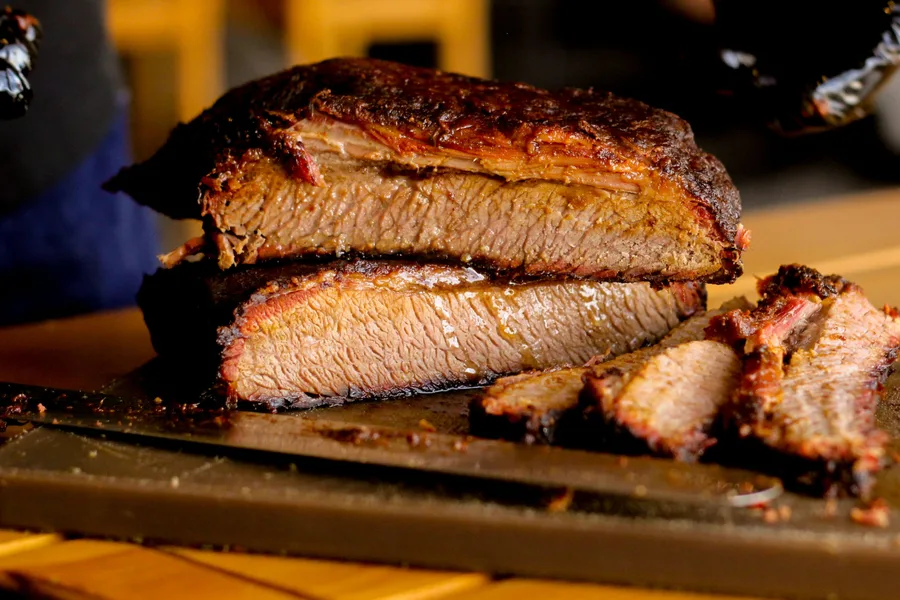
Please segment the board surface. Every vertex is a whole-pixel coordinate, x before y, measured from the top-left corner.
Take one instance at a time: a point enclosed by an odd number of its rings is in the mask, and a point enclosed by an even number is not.
[[[27,433],[0,448],[0,525],[165,543],[238,547],[254,551],[473,570],[486,572],[772,596],[820,597],[837,592],[841,598],[893,598],[900,561],[900,522],[883,529],[857,525],[848,518],[853,500],[834,503],[785,492],[766,512],[711,502],[662,502],[634,495],[560,494],[539,486],[275,455],[248,451],[220,451],[162,440],[143,446],[123,438],[80,435],[47,426]],[[350,425],[419,429],[423,418],[439,432],[458,435],[466,432],[465,408],[473,390],[380,402],[359,403],[280,416],[286,419],[339,420]],[[116,393],[156,393],[152,380],[160,373],[146,369],[111,386]],[[900,506],[900,471],[889,469],[879,478],[878,491],[894,506]],[[891,386],[880,411],[881,425],[896,433],[899,422],[897,388]],[[643,465],[673,465],[667,461],[643,458],[622,462],[639,476]]]

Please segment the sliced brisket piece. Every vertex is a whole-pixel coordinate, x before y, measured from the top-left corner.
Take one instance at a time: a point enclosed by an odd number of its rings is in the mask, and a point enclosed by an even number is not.
[[[175,361],[196,363],[198,355],[212,357],[220,384],[230,399],[303,407],[340,399],[384,396],[487,383],[500,375],[584,363],[593,355],[607,351],[616,356],[657,341],[686,316],[704,308],[705,296],[702,284],[683,283],[656,290],[646,283],[625,284],[578,281],[535,281],[515,283],[491,279],[470,268],[391,261],[341,261],[324,265],[291,264],[220,271],[206,261],[160,271],[146,280],[139,298],[157,352]]]
[[[730,347],[721,343],[704,341],[705,331],[711,321],[731,311],[749,308],[749,303],[743,298],[736,298],[714,310],[688,320],[655,346],[590,367],[583,376],[584,387],[580,397],[580,405],[590,439],[587,443],[592,447],[636,454],[651,453],[686,460],[696,460],[714,441],[708,434],[721,406],[729,400],[740,374],[740,358]]]
[[[586,428],[592,431],[596,423],[598,437],[605,448],[635,454],[651,453],[684,461],[695,461],[715,440],[708,435],[721,406],[728,402],[741,374],[741,360],[732,347],[716,341],[701,340],[687,342],[652,355],[634,365],[626,378],[612,369],[598,378],[586,374],[584,387]],[[613,400],[603,405],[597,400],[606,396],[608,386],[607,377],[613,377],[619,389]]]
[[[758,309],[741,315],[729,314],[710,327],[710,334],[736,330],[731,324],[738,320],[746,322],[741,335],[734,339],[740,348],[742,337],[745,355],[742,380],[732,403],[723,413],[724,427],[739,439],[766,450],[756,454],[762,464],[799,478],[799,483],[818,487],[845,486],[852,492],[866,495],[871,483],[871,474],[884,466],[887,436],[875,426],[875,409],[883,381],[900,345],[900,322],[893,311],[881,311],[872,306],[859,287],[836,276],[825,277],[807,268],[788,266],[760,283],[762,300]],[[745,442],[737,450],[741,461],[752,455]]]
[[[527,372],[499,379],[485,391],[484,395],[472,401],[469,408],[470,431],[473,435],[536,444],[578,445],[577,440],[571,439],[579,434],[572,430],[578,427],[576,406],[583,385],[582,376],[586,367],[569,367],[541,372]]]
[[[657,344],[602,362],[607,356],[601,355],[591,359],[592,366],[566,368],[537,373],[525,373],[501,379],[488,388],[482,397],[475,399],[470,407],[470,422],[473,434],[529,443],[545,443],[573,446],[588,445],[592,447],[602,447],[600,439],[606,427],[583,427],[581,423],[582,411],[579,407],[579,397],[585,385],[582,379],[589,373],[587,380],[593,391],[592,399],[585,401],[585,410],[589,415],[605,403],[612,403],[633,372],[639,369],[653,356],[668,349],[690,341],[702,339],[711,319],[733,309],[750,305],[741,298],[730,301],[719,308],[693,316],[676,327]]]
[[[750,237],[740,226],[740,197],[720,161],[698,149],[689,125],[673,114],[604,92],[572,89],[552,92],[521,84],[483,80],[360,57],[332,60],[296,68],[235,88],[190,123],[175,128],[166,144],[149,161],[124,169],[105,185],[173,217],[205,219],[206,241],[167,257],[173,263],[202,248],[216,256],[221,267],[303,255],[408,256],[445,259],[533,275],[561,275],[623,281],[656,280],[733,281],[741,272],[740,254]]]

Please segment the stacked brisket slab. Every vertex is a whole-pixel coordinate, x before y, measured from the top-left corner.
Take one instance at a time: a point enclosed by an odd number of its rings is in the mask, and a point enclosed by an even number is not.
[[[731,283],[741,272],[740,254],[750,238],[740,225],[740,197],[720,162],[697,147],[687,123],[669,113],[603,92],[573,89],[551,92],[525,85],[482,80],[370,59],[337,59],[300,67],[234,89],[190,123],[178,126],[163,147],[146,162],[124,169],[106,185],[172,217],[202,219],[205,234],[162,257],[164,268],[146,279],[139,298],[155,346],[162,358],[210,377],[226,398],[271,408],[298,407],[494,383],[471,407],[472,431],[505,438],[696,460],[711,456],[772,464],[806,482],[842,485],[863,493],[884,461],[886,437],[875,426],[874,411],[883,377],[900,344],[900,325],[894,313],[874,309],[854,284],[793,265],[762,281],[757,307],[740,299],[706,312],[704,283]]]
[[[205,234],[163,257],[164,268],[146,280],[138,298],[160,356],[210,373],[229,400],[298,407],[488,383],[503,375],[583,364],[599,354],[612,358],[654,344],[684,319],[705,308],[704,282],[732,282],[740,273],[740,253],[748,238],[739,225],[740,197],[720,162],[696,147],[690,127],[678,117],[635,101],[592,90],[544,91],[527,85],[489,81],[369,59],[335,59],[286,71],[232,90],[192,122],[176,127],[165,145],[146,162],[124,169],[105,185],[173,217],[202,219]]]

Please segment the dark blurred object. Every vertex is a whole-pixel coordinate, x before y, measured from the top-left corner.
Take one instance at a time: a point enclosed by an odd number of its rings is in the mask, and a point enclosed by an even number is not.
[[[900,7],[887,0],[847,0],[830,3],[795,2],[780,0],[757,0],[753,3],[734,0],[715,0],[715,28],[721,59],[726,68],[724,87],[750,104],[777,132],[788,134],[806,133],[840,127],[870,114],[874,109],[874,96],[900,63]]]
[[[33,95],[31,86],[27,78],[34,65],[42,35],[40,24],[36,18],[23,11],[5,7],[0,14],[0,119],[11,119],[23,116],[27,111]]]
[[[712,0],[647,0],[589,3],[582,0],[492,0],[493,73],[499,79],[524,81],[542,87],[595,87],[642,100],[675,113],[689,121],[701,147],[720,158],[737,184],[746,210],[900,184],[900,135],[900,111],[887,106],[892,92],[900,99],[900,76],[892,77],[879,97],[880,108],[872,116],[814,135],[783,136],[765,125],[757,94],[719,94],[735,74],[720,59],[722,36],[713,24]],[[730,1],[758,15],[754,35],[765,43],[776,37],[789,37],[777,17],[798,3],[811,13],[821,11],[863,38],[861,54],[849,48],[850,66],[839,65],[838,73],[861,64],[879,42],[881,33],[876,30],[874,37],[860,34],[845,13],[864,14],[856,0],[827,3],[785,1],[778,5],[766,0],[761,3]],[[825,45],[843,42],[840,36],[823,41]],[[897,130],[897,141],[886,138],[888,132]],[[839,52],[829,46],[822,52]],[[860,0],[864,8],[870,0]],[[812,46],[813,59],[818,50]]]
[[[60,181],[97,149],[128,103],[128,93],[123,83],[119,61],[106,30],[106,0],[0,0],[39,18],[43,34],[37,66],[27,78],[35,94],[24,118],[0,120],[0,214],[0,218],[28,203]]]

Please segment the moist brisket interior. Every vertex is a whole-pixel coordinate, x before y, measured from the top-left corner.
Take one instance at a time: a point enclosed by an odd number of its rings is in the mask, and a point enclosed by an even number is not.
[[[744,355],[743,377],[732,402],[722,412],[722,435],[732,438],[733,443],[721,449],[745,466],[750,459],[759,467],[782,474],[786,480],[819,490],[847,491],[865,496],[870,492],[873,473],[885,466],[887,435],[876,427],[875,412],[883,381],[900,345],[900,323],[894,310],[881,311],[872,306],[859,287],[836,276],[824,276],[811,269],[790,264],[759,283],[762,300],[755,310],[725,314],[710,326],[710,335],[734,344]]]
[[[306,406],[355,398],[380,397],[486,383],[503,374],[582,363],[601,351],[618,355],[656,341],[685,317],[704,307],[703,285],[685,282],[655,291],[648,283],[627,284],[580,281],[513,281],[491,278],[473,269],[436,264],[357,260],[318,264],[289,264],[220,271],[207,262],[185,264],[146,278],[139,298],[157,353],[173,362],[196,364],[198,357],[210,357],[208,364],[229,399],[256,402],[271,406]]]
[[[200,250],[215,257],[221,267],[309,255],[403,256],[454,261],[504,271],[543,276],[570,276],[622,281],[733,281],[741,272],[740,253],[750,239],[740,226],[740,198],[721,163],[697,147],[689,126],[675,115],[601,91],[569,89],[553,92],[518,83],[489,81],[371,59],[335,59],[291,69],[234,89],[189,124],[177,126],[164,146],[151,159],[123,170],[105,185],[173,217],[203,218],[207,236],[168,256],[170,264]]]
[[[586,422],[585,429],[594,433],[604,449],[631,454],[651,454],[673,457],[682,461],[695,461],[716,441],[709,433],[721,407],[729,401],[741,373],[741,360],[730,346],[710,340],[693,340],[647,355],[633,364],[627,374],[614,368],[604,370],[599,376],[589,371],[585,376],[585,384],[582,394]],[[618,388],[612,400],[608,399],[609,387]],[[610,387],[609,378],[615,381]]]
[[[674,330],[657,345],[592,367],[583,375],[584,385],[579,401],[591,447],[609,449],[634,454],[649,453],[675,457],[681,460],[695,460],[716,441],[709,434],[721,406],[729,400],[737,380],[736,373],[740,368],[740,359],[728,348],[718,348],[713,342],[703,343],[708,325],[724,314],[751,307],[745,298],[731,299],[716,309],[691,318]]]
[[[489,387],[481,397],[474,399],[470,408],[470,428],[475,435],[532,443],[545,443],[576,447],[607,448],[613,427],[604,419],[595,418],[598,410],[602,415],[606,408],[614,418],[616,399],[633,372],[638,371],[653,356],[675,346],[703,338],[705,329],[713,317],[736,308],[750,306],[743,298],[737,298],[714,310],[694,315],[676,327],[657,344],[618,357],[594,356],[587,367],[574,367],[538,373],[524,373],[499,380]],[[579,406],[579,398],[585,386],[583,378],[591,382],[591,393],[583,396]],[[623,441],[621,431],[618,437],[617,444]],[[586,415],[590,424],[584,425]]]

